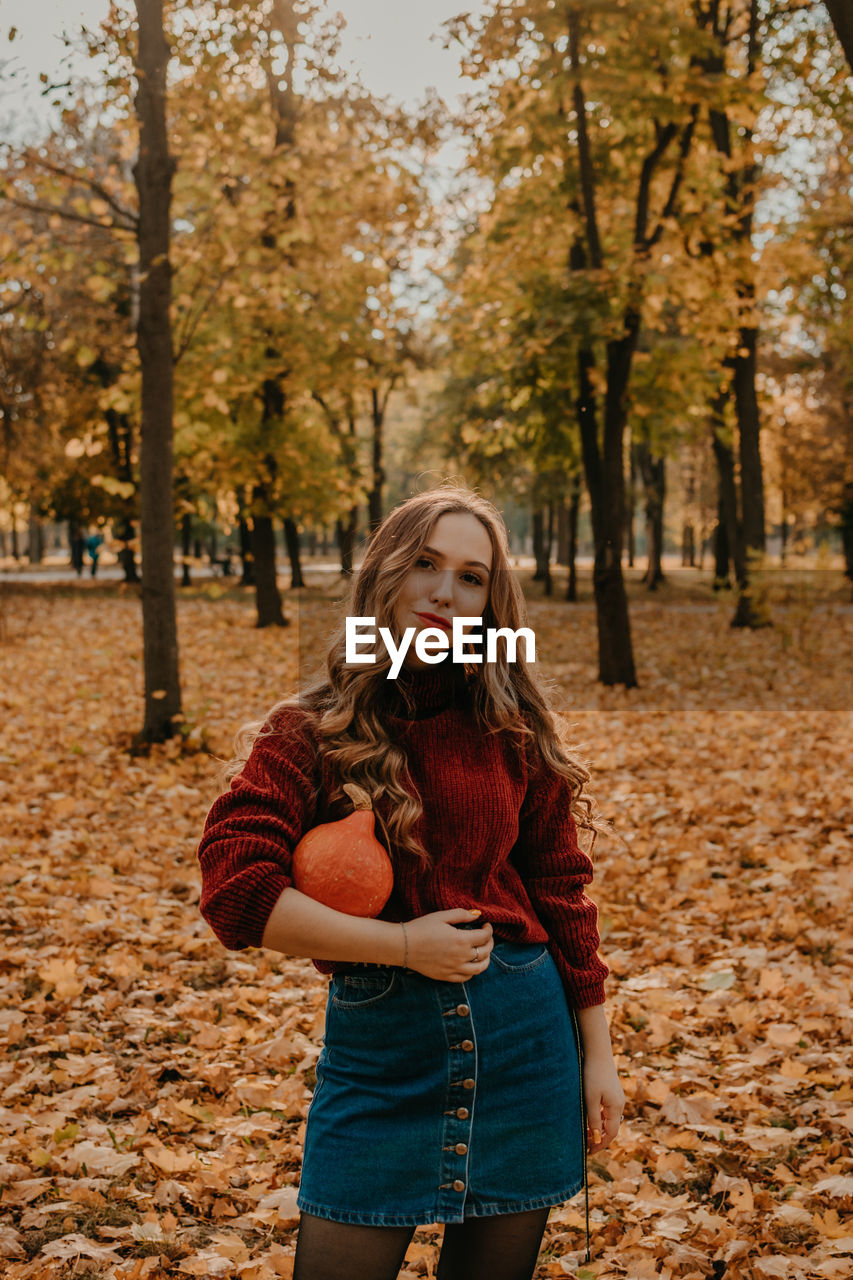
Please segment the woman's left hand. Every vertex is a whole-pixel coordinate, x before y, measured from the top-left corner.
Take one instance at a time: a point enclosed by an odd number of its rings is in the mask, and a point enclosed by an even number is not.
[[[587,1119],[587,1152],[591,1154],[608,1147],[618,1133],[625,1105],[625,1095],[618,1077],[612,1054],[587,1056],[584,1060],[584,1094]]]

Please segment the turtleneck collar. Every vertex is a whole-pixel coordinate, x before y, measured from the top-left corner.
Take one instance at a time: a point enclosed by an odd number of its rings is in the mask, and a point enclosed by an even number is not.
[[[463,665],[446,660],[441,663],[420,668],[404,666],[395,681],[387,680],[388,689],[386,694],[388,709],[395,718],[409,720],[423,719],[437,714],[451,706],[463,704],[467,699],[467,684]]]

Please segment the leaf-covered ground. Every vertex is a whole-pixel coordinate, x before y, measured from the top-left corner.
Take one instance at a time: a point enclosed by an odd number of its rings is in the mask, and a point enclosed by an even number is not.
[[[118,591],[6,593],[0,634],[0,864],[4,945],[0,978],[0,1267],[8,1278],[233,1276],[257,1280],[291,1275],[300,1146],[322,1028],[325,983],[309,964],[260,951],[225,953],[199,916],[195,847],[217,784],[212,754],[227,756],[235,729],[294,688],[302,656],[322,651],[333,607],[314,590],[287,604],[295,625],[284,631],[254,631],[251,597],[194,595],[179,605],[187,738],[135,759],[125,749],[141,718],[140,604]],[[804,597],[776,607],[774,628],[748,634],[728,629],[729,604],[673,598],[634,604],[632,617],[641,688],[627,693],[595,686],[595,635],[592,608],[536,599],[530,604],[542,671],[549,674],[612,831],[595,849],[612,1031],[629,1101],[620,1142],[592,1164],[593,1264],[583,1263],[583,1196],[553,1213],[538,1274],[665,1279],[853,1276],[851,839],[853,835],[853,611],[837,597],[814,607]],[[439,1228],[418,1231],[405,1275],[433,1276]]]

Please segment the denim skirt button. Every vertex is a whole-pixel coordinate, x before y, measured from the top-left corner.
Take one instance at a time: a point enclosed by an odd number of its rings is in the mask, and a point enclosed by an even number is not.
[[[316,1065],[316,1086],[307,1117],[298,1206],[303,1213],[334,1221],[371,1226],[414,1226],[535,1210],[567,1201],[583,1188],[584,1152],[578,1023],[568,1005],[554,960],[543,943],[510,943],[498,940],[487,968],[463,984],[440,981],[391,965],[336,972],[331,979],[323,1047]],[[465,1062],[469,1075],[462,1077],[459,1062]]]

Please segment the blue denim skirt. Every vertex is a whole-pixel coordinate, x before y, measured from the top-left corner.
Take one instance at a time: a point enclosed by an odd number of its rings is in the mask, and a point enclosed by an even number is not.
[[[336,974],[331,978],[324,1045],[317,1064],[317,1084],[308,1115],[298,1205],[306,1213],[346,1223],[408,1226],[529,1210],[563,1203],[583,1188],[585,1149],[578,1022],[568,1007],[556,967],[545,946],[498,941],[487,969],[464,984],[436,981],[401,968],[376,966]]]

